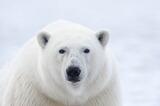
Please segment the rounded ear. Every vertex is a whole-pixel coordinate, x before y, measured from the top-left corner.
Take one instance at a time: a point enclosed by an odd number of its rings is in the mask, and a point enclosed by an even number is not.
[[[96,32],[96,36],[98,40],[103,47],[105,47],[109,40],[109,35],[108,31],[102,30],[103,31],[99,31],[97,34]]]
[[[49,34],[46,33],[46,32],[42,32],[38,34],[37,39],[37,40],[39,44],[42,48],[46,48],[45,47],[49,41],[50,37]]]

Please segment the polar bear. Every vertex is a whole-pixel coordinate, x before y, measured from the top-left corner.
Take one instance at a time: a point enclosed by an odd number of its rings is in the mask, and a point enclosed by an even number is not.
[[[114,58],[108,46],[109,36],[108,32],[104,30],[100,31],[95,31],[86,27],[85,26],[70,22],[61,20],[50,24],[45,27],[35,36],[27,43],[23,46],[19,54],[17,55],[10,68],[13,72],[6,90],[3,101],[3,106],[120,106],[120,99],[118,82],[117,78],[116,65]]]

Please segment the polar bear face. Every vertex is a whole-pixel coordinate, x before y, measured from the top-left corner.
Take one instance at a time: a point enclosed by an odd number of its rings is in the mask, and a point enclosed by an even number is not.
[[[38,43],[41,50],[41,52],[39,56],[40,60],[39,61],[40,73],[42,80],[43,78],[44,83],[48,90],[52,90],[53,87],[58,86],[58,90],[64,91],[68,93],[74,94],[74,95],[79,93],[79,95],[85,90],[90,87],[88,86],[95,81],[97,77],[100,70],[101,70],[105,63],[105,54],[104,50],[106,45],[108,41],[108,33],[105,31],[100,31],[96,33],[92,31],[84,30],[72,30],[66,29],[64,30],[59,30],[54,32],[54,33],[45,31],[41,32],[37,37]]]

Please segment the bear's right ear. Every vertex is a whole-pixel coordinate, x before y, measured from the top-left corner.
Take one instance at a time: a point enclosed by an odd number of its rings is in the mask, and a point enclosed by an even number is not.
[[[50,38],[49,34],[46,33],[46,32],[42,32],[38,34],[37,39],[37,40],[39,44],[42,48],[45,48],[46,44],[48,43]]]

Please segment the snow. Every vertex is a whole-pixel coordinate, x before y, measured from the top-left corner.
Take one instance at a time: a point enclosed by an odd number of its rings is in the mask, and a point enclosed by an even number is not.
[[[24,1],[18,0],[10,1],[12,0],[0,0],[0,49],[1,47],[0,56],[0,68],[1,68],[12,59],[22,45],[40,29],[47,24],[58,19],[65,19],[79,23],[83,24],[94,29],[109,29],[111,33],[111,37],[110,44],[113,50],[117,57],[120,66],[120,70],[119,70],[121,82],[124,106],[160,106],[160,76],[160,13],[159,0],[105,0],[78,0],[44,0],[28,0]],[[3,93],[2,89],[5,84],[5,78],[7,74],[6,70],[2,69],[0,71],[0,98]]]

